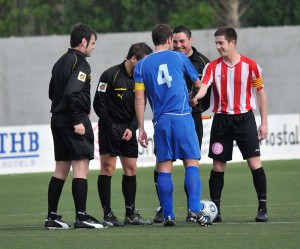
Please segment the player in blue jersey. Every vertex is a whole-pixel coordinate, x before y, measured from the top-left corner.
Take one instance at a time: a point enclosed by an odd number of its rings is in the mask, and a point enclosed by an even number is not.
[[[156,150],[158,172],[158,190],[164,213],[164,226],[175,226],[175,215],[173,209],[173,187],[172,178],[173,160],[182,159],[186,170],[184,183],[188,193],[189,218],[203,226],[211,225],[202,214],[200,211],[201,183],[198,167],[200,157],[200,150],[189,103],[189,96],[185,81],[185,77],[190,78],[195,84],[195,89],[199,89],[201,83],[198,77],[198,73],[187,57],[183,53],[175,51],[171,51],[172,45],[172,30],[167,24],[157,24],[152,31],[152,39],[155,46],[155,52],[149,55],[137,63],[134,74],[135,88],[135,106],[139,132],[138,140],[142,147],[147,147],[148,143],[147,135],[144,129],[144,113],[146,98],[146,94],[149,101],[153,114],[154,138]],[[195,91],[190,99],[197,98]]]

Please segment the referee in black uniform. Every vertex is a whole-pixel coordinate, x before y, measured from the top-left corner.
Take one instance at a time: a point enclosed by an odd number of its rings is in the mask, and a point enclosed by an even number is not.
[[[70,36],[70,43],[71,47],[55,64],[52,70],[52,75],[49,87],[49,97],[52,102],[51,107],[51,128],[54,144],[54,150],[56,165],[54,173],[49,183],[48,192],[48,215],[45,221],[45,228],[50,229],[67,229],[71,227],[65,222],[61,218],[57,213],[58,204],[65,181],[72,165],[73,172],[72,192],[75,205],[76,217],[74,224],[74,228],[104,228],[108,225],[100,222],[86,213],[86,205],[88,185],[87,180],[89,165],[89,161],[93,159],[94,149],[94,135],[89,117],[91,106],[90,90],[91,86],[91,68],[85,57],[90,57],[95,45],[97,37],[96,33],[87,25],[80,23],[74,26]]]
[[[201,81],[203,70],[205,66],[209,61],[209,59],[201,53],[197,51],[195,47],[192,46],[193,40],[191,31],[185,26],[179,25],[173,31],[173,49],[180,52],[184,53],[190,60],[198,72],[199,74],[199,78]],[[202,141],[203,135],[203,130],[202,113],[208,109],[210,105],[210,97],[211,87],[209,87],[206,95],[202,99],[198,101],[198,104],[194,107],[192,107],[192,115],[194,120],[196,133],[197,133],[200,150],[201,150]],[[162,209],[160,204],[157,210],[154,218],[154,222],[158,223],[163,222],[163,214]],[[188,90],[188,92],[191,92],[193,88],[193,83],[190,79],[186,78],[186,82]],[[158,175],[155,168],[154,173],[154,180],[158,197],[157,183],[157,179]]]
[[[125,61],[108,69],[102,73],[95,95],[93,105],[95,111],[99,118],[98,122],[100,158],[101,164],[100,173],[98,179],[98,191],[104,215],[104,221],[111,226],[134,225],[145,225],[152,224],[152,222],[144,219],[135,209],[136,187],[136,173],[137,167],[138,147],[136,135],[137,125],[134,103],[135,94],[134,88],[133,74],[136,62],[152,52],[152,50],[146,43],[136,43],[131,46],[126,57]],[[122,186],[122,190],[125,202],[125,217],[124,222],[120,221],[114,214],[111,207],[111,179],[116,166],[117,156],[119,156],[123,169]]]

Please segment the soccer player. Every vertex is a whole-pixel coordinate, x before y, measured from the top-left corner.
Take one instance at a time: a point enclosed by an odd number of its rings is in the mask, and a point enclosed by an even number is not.
[[[202,81],[202,85],[212,85],[213,93],[213,101],[212,110],[215,114],[213,120],[211,131],[209,157],[213,159],[213,165],[209,181],[210,192],[211,200],[216,204],[219,212],[215,222],[221,222],[222,220],[220,205],[221,199],[221,195],[224,184],[224,174],[227,162],[232,159],[233,140],[235,140],[243,157],[252,173],[254,186],[258,197],[258,212],[255,220],[258,222],[266,222],[268,218],[266,200],[267,202],[267,195],[266,176],[261,162],[259,141],[265,139],[268,133],[267,122],[267,103],[262,75],[262,71],[259,65],[253,60],[239,53],[236,48],[237,40],[237,33],[233,28],[227,27],[221,27],[214,34],[216,47],[221,57],[208,64],[204,70]],[[256,108],[256,98],[261,120],[260,126],[257,128],[253,112]],[[207,88],[202,86],[197,96],[190,101],[194,103],[205,94]]]
[[[76,217],[74,224],[74,228],[104,228],[108,225],[100,222],[86,213],[86,204],[88,187],[87,176],[88,178],[89,161],[93,159],[94,149],[94,138],[92,126],[89,117],[91,106],[90,94],[91,80],[91,70],[86,58],[91,56],[92,51],[94,50],[97,37],[96,33],[87,25],[80,23],[74,26],[70,36],[70,43],[71,47],[55,64],[52,70],[52,75],[49,87],[49,97],[52,102],[51,107],[51,128],[54,144],[54,151],[56,164],[55,171],[49,183],[48,192],[48,214],[44,226],[48,229],[67,229],[71,227],[65,222],[61,218],[57,213],[58,204],[65,181],[72,165],[73,173],[72,192],[75,205]]]
[[[156,149],[158,176],[157,182],[159,195],[163,210],[164,216],[164,226],[175,226],[175,216],[173,208],[173,185],[172,180],[173,160],[182,159],[186,170],[185,177],[185,186],[188,192],[188,201],[189,211],[188,216],[202,226],[206,226],[210,224],[200,211],[201,182],[198,167],[200,156],[200,150],[189,103],[189,96],[186,85],[185,77],[190,78],[198,89],[200,85],[200,81],[198,77],[198,73],[189,60],[183,53],[175,51],[171,51],[172,45],[172,30],[167,24],[157,24],[152,31],[152,39],[155,46],[155,52],[149,55],[137,63],[134,73],[135,88],[136,92],[135,97],[135,107],[139,132],[138,138],[140,145],[147,148],[148,142],[147,135],[144,129],[144,109],[147,95],[153,114],[154,138]]]
[[[180,52],[184,53],[189,59],[198,72],[199,74],[199,79],[201,80],[203,70],[205,66],[209,61],[209,59],[199,52],[193,46],[193,40],[191,31],[186,27],[181,25],[176,27],[173,31],[173,49]],[[200,149],[201,150],[202,141],[203,135],[203,130],[202,113],[209,108],[210,102],[210,95],[211,87],[209,87],[208,92],[203,99],[199,100],[196,106],[192,107],[192,116],[194,121]],[[154,217],[153,221],[157,223],[163,222],[164,218],[163,215],[163,211],[161,205],[157,208],[155,217]],[[191,92],[194,84],[193,81],[186,77],[186,81],[188,92]],[[156,168],[154,171],[154,179],[157,195],[158,197],[157,181],[158,173]],[[187,194],[186,188],[185,193]]]
[[[137,43],[130,46],[125,60],[120,64],[114,66],[104,71],[100,77],[99,83],[95,95],[93,105],[95,111],[99,118],[98,126],[98,130],[101,167],[98,179],[98,192],[104,214],[104,221],[111,226],[136,225],[145,225],[152,224],[152,221],[146,220],[135,210],[136,189],[137,185],[136,178],[138,150],[138,145],[136,136],[137,124],[134,105],[134,95],[135,97],[134,87],[133,74],[136,63],[141,59],[153,51],[146,43]],[[119,156],[123,168],[122,189],[125,202],[125,208],[126,212],[124,222],[120,221],[114,214],[111,207],[111,179],[116,166],[117,156]]]

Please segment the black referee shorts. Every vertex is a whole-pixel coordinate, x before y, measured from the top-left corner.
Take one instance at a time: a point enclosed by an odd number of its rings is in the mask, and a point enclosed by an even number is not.
[[[112,156],[120,156],[132,158],[137,158],[138,156],[138,145],[137,141],[136,132],[132,132],[132,136],[130,140],[128,141],[123,140],[122,137],[126,128],[128,128],[128,124],[126,123],[117,123],[115,121],[110,129],[101,129],[101,125],[99,125],[98,135],[99,147],[100,155],[106,154],[110,154]]]
[[[215,114],[213,119],[210,138],[209,157],[223,162],[232,160],[233,144],[234,139],[242,154],[244,160],[253,157],[260,156],[260,149],[258,137],[257,128],[254,115],[252,111],[242,114],[235,115],[219,114]]]
[[[194,113],[193,111],[192,116],[194,120],[195,125],[195,129],[197,134],[200,150],[201,150],[203,135],[203,127],[202,114],[200,113]]]
[[[52,115],[51,120],[51,129],[53,137],[54,147],[55,161],[62,161],[77,160],[88,159],[92,160],[94,157],[94,136],[92,126],[90,120],[87,116],[84,119],[83,124],[85,127],[85,135],[79,135],[74,132],[74,128],[69,117],[62,115]]]

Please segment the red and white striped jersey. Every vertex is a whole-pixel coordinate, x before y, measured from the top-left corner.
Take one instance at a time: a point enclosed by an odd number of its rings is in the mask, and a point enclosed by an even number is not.
[[[232,66],[226,64],[221,57],[207,64],[203,72],[202,83],[208,85],[212,85],[212,93],[211,102],[212,112],[226,114],[239,114],[248,112],[248,111],[256,109],[255,92],[264,88],[261,72],[262,71],[259,65],[254,61],[242,55],[239,62]]]

